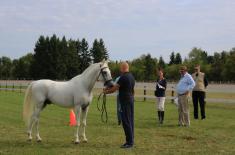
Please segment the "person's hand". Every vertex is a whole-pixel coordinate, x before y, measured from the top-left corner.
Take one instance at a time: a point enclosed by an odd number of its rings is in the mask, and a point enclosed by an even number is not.
[[[187,96],[189,96],[190,92],[188,91],[186,91],[185,94]]]
[[[108,90],[110,89],[106,88],[103,88],[103,92],[104,94],[108,94],[109,93]]]

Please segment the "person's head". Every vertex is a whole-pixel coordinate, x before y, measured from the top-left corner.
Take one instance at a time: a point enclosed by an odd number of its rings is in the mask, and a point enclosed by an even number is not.
[[[200,71],[200,65],[198,64],[196,65],[195,65],[194,69],[195,73],[199,73]]]
[[[120,65],[120,72],[122,73],[129,72],[129,66],[127,62],[121,62]]]
[[[158,75],[161,80],[164,76],[163,69],[159,68],[158,71]]]
[[[181,75],[184,75],[187,71],[187,67],[185,66],[181,66],[179,71]]]

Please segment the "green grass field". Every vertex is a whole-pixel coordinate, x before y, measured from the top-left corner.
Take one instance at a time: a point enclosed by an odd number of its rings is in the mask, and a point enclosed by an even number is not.
[[[135,146],[131,149],[120,149],[119,147],[124,141],[124,135],[122,127],[117,125],[116,114],[116,106],[114,98],[108,96],[107,104],[109,119],[107,124],[101,123],[100,114],[96,107],[96,97],[89,110],[86,133],[88,139],[88,143],[82,143],[78,145],[73,144],[75,127],[68,127],[69,119],[69,110],[53,105],[48,106],[41,114],[40,127],[40,131],[43,142],[38,144],[35,140],[28,143],[24,123],[22,120],[22,109],[23,93],[7,92],[0,91],[0,154],[49,154],[86,154],[102,154],[100,155],[109,154],[147,154],[145,155],[157,154],[235,154],[235,105],[229,104],[218,104],[208,103],[206,108],[207,116],[207,120],[192,120],[192,106],[191,109],[191,127],[177,127],[177,121],[178,117],[177,108],[172,103],[166,103],[165,121],[163,126],[158,126],[156,119],[156,107],[154,102],[135,102]]]

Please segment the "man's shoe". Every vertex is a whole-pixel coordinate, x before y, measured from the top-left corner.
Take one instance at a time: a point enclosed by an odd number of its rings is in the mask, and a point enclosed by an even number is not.
[[[121,148],[132,148],[134,146],[130,144],[125,144],[120,147]]]

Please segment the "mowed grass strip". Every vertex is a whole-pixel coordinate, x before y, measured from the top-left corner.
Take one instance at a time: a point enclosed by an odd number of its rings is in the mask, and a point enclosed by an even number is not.
[[[54,105],[50,105],[46,107],[41,114],[40,125],[40,131],[43,142],[39,143],[35,142],[35,134],[32,142],[27,141],[26,129],[22,117],[22,111],[24,94],[11,92],[6,92],[0,91],[0,154],[76,154],[150,154],[231,154],[235,154],[235,114],[235,105],[227,104],[220,104],[208,103],[206,107],[207,116],[206,120],[193,120],[192,115],[193,110],[191,105],[191,127],[177,127],[178,114],[176,105],[166,102],[165,119],[164,125],[159,126],[156,117],[156,106],[154,102],[135,102],[135,144],[134,148],[126,150],[118,148],[125,140],[122,127],[117,125],[116,114],[116,103],[114,97],[108,97],[107,104],[109,119],[107,124],[101,122],[100,113],[96,107],[96,97],[90,107],[87,120],[87,127],[86,132],[89,143],[82,143],[78,145],[73,144],[75,127],[69,127],[69,109],[61,108]]]

